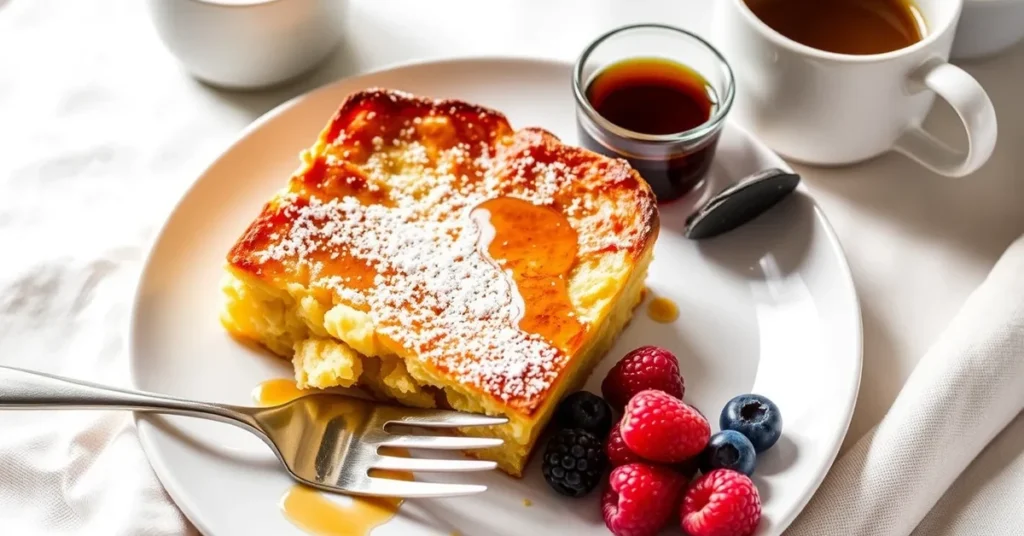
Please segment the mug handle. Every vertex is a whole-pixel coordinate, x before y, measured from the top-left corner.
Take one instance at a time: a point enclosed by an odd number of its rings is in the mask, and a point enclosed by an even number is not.
[[[948,102],[961,119],[967,131],[968,145],[966,153],[951,148],[918,126],[909,127],[896,142],[894,149],[937,173],[951,177],[962,177],[973,173],[989,159],[994,149],[997,137],[997,121],[993,104],[982,86],[971,76],[960,68],[939,59],[927,62],[911,75],[911,92],[931,90]]]

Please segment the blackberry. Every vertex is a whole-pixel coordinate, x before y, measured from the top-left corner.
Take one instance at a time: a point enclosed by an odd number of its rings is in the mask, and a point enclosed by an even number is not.
[[[579,428],[589,431],[599,438],[606,438],[613,424],[612,411],[608,403],[598,395],[585,391],[578,391],[570,395],[563,400],[556,411],[555,420],[559,428]]]
[[[546,481],[558,493],[571,497],[582,497],[594,489],[600,481],[607,464],[601,440],[591,432],[578,428],[559,429],[549,440],[544,451],[542,470]]]

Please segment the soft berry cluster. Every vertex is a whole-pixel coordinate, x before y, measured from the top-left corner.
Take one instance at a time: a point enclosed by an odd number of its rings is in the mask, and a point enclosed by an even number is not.
[[[675,356],[665,349],[646,345],[627,354],[609,372],[601,386],[604,399],[588,392],[578,392],[567,397],[556,411],[555,420],[559,428],[546,448],[543,468],[545,478],[557,492],[574,497],[584,495],[594,488],[607,464],[612,467],[601,501],[602,515],[607,527],[615,536],[653,536],[674,519],[689,536],[748,536],[756,530],[761,516],[760,495],[750,476],[756,467],[756,455],[771,447],[782,433],[781,415],[774,403],[761,395],[741,395],[728,402],[718,421],[722,431],[712,435],[709,422],[699,410],[683,401],[685,383]],[[615,423],[613,412],[621,411],[621,418]],[[702,476],[690,484],[699,467]]]
[[[611,406],[623,412],[621,420],[612,427],[605,444],[605,456],[613,468],[602,502],[602,512],[607,528],[617,536],[654,536],[674,517],[689,536],[748,536],[756,530],[761,516],[760,497],[750,476],[756,466],[756,453],[771,446],[781,433],[781,418],[777,407],[766,398],[755,395],[736,396],[723,410],[720,420],[722,432],[712,435],[708,421],[699,410],[683,401],[685,382],[680,374],[677,359],[668,350],[647,346],[629,353],[612,368],[602,385],[602,392]],[[686,489],[699,466],[703,475]]]
[[[683,402],[684,384],[676,357],[666,350],[651,346],[645,346],[628,353],[610,371],[602,383],[602,392],[611,406],[623,412],[621,420],[613,426],[605,444],[605,454],[613,469],[602,499],[602,514],[609,531],[618,536],[652,536],[661,530],[677,513],[694,465],[688,462],[701,452],[708,440],[710,427],[701,414]]]

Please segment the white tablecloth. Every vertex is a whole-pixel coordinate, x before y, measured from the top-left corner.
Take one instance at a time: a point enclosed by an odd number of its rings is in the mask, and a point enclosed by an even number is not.
[[[702,31],[707,27],[710,3],[706,0],[543,0],[469,1],[364,0],[351,2],[345,43],[323,68],[304,81],[266,93],[230,93],[203,86],[185,75],[158,41],[140,0],[0,0],[0,362],[111,383],[127,383],[123,331],[135,278],[149,240],[175,200],[194,177],[245,125],[283,100],[338,77],[401,60],[455,55],[508,54],[571,58],[598,32],[633,21],[660,21]],[[848,445],[882,417],[913,367],[1009,243],[1024,230],[1024,46],[1003,56],[967,67],[989,91],[1000,119],[1000,140],[991,162],[966,181],[938,178],[896,155],[855,167],[831,170],[800,168],[810,188],[834,224],[849,257],[863,307],[865,360],[862,388]],[[34,456],[4,457],[0,466],[0,534],[178,534],[184,525],[174,508],[157,508],[134,492],[138,479],[150,479],[127,415],[74,413],[0,414],[0,451],[30,451]],[[927,123],[943,137],[958,141],[963,138],[956,115],[940,105]]]

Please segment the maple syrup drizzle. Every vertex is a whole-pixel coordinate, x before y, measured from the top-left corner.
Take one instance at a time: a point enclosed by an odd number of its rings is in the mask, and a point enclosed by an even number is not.
[[[482,203],[474,209],[472,216],[481,226],[481,247],[486,249],[486,253],[503,270],[511,273],[517,295],[512,298],[519,309],[519,326],[523,331],[539,335],[555,347],[567,353],[575,350],[586,331],[586,326],[575,317],[575,310],[568,293],[568,275],[574,264],[578,249],[578,235],[564,215],[556,210],[511,197],[499,197]]]
[[[345,497],[346,503],[339,503],[330,499],[322,492],[304,485],[295,484],[281,497],[280,508],[288,520],[301,529],[315,536],[368,536],[371,530],[391,520],[396,514],[403,500],[399,498],[355,497]],[[252,392],[253,399],[259,406],[272,406],[286,403],[305,394],[291,379],[272,379],[259,384]],[[371,476],[409,481],[413,480],[413,475],[407,472],[372,470]],[[391,455],[408,456],[408,452],[403,449],[389,449]]]
[[[648,316],[653,320],[660,323],[670,323],[676,320],[679,315],[679,310],[677,305],[670,299],[663,297],[656,297],[648,304],[647,311]]]

